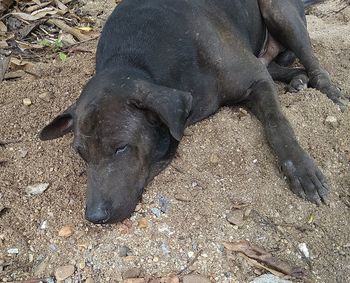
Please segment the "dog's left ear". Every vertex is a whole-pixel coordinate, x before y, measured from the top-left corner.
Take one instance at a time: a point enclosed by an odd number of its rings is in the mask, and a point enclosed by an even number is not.
[[[164,124],[168,127],[171,134],[176,140],[180,141],[183,135],[184,130],[187,117],[188,117],[192,107],[192,96],[190,93],[157,85],[142,81],[137,83],[137,87],[136,96],[130,101],[136,104],[137,107],[149,110],[157,115]]]

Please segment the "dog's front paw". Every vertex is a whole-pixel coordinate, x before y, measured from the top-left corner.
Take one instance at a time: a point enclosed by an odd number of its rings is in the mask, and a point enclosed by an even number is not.
[[[293,192],[302,198],[319,205],[321,202],[326,203],[329,189],[326,179],[322,173],[315,164],[314,160],[305,153],[302,153],[300,157],[296,158],[288,159],[282,162],[281,165],[283,171],[290,183],[291,189]]]
[[[334,85],[331,81],[327,72],[325,71],[319,71],[310,75],[310,79],[309,84],[313,87],[319,90],[323,93],[337,105],[342,112],[343,112],[348,109],[349,104],[349,100],[343,96],[339,88]]]

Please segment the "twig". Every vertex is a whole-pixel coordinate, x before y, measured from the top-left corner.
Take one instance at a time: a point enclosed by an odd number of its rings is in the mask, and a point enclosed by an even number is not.
[[[85,41],[90,39],[89,37],[81,33],[80,32],[80,31],[67,25],[64,21],[57,19],[52,18],[47,21],[48,23],[56,26],[66,32],[70,33],[80,41]]]
[[[9,144],[18,143],[22,141],[23,140],[12,140],[4,141],[0,140],[0,147],[4,147]]]
[[[181,270],[177,273],[177,275],[181,275],[187,270],[197,261],[198,257],[202,254],[203,250],[200,250],[192,260]]]

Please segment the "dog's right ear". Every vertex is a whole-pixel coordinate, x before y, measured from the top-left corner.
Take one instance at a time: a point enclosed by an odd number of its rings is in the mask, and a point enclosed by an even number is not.
[[[69,132],[73,129],[75,112],[76,108],[76,104],[74,102],[74,104],[67,108],[64,112],[60,114],[51,122],[46,126],[43,128],[39,135],[39,138],[44,141],[46,140],[50,140],[55,139],[61,137]]]

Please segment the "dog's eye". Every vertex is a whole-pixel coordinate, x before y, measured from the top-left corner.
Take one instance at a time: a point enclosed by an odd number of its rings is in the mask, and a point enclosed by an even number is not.
[[[126,148],[127,150],[128,145],[123,145],[125,146],[118,147],[115,152],[115,154],[120,154],[124,152],[125,152]]]

